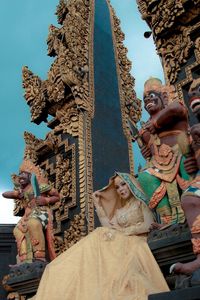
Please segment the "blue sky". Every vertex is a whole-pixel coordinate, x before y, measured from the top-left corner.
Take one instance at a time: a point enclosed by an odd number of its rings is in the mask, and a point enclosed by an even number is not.
[[[43,139],[47,130],[45,124],[38,126],[30,122],[30,113],[23,96],[22,82],[21,75],[22,66],[27,65],[35,74],[39,75],[42,79],[46,79],[47,72],[53,59],[47,56],[47,49],[46,40],[48,33],[48,28],[50,24],[58,25],[55,12],[58,0],[20,0],[16,1],[0,0],[0,34],[1,38],[0,59],[0,99],[1,103],[0,116],[1,139],[0,162],[0,192],[7,190],[12,189],[12,184],[10,178],[10,174],[18,172],[23,155],[24,146],[23,131],[30,131],[38,137]],[[121,22],[121,26],[126,37],[125,44],[128,49],[128,56],[132,63],[132,73],[135,78],[135,89],[139,98],[142,98],[143,85],[145,80],[152,76],[158,77],[163,80],[162,68],[153,43],[152,38],[144,39],[143,33],[149,29],[145,22],[141,19],[135,0],[110,0]],[[13,205],[12,200],[4,199],[0,199],[0,223],[13,223],[16,219],[12,219],[12,211]]]

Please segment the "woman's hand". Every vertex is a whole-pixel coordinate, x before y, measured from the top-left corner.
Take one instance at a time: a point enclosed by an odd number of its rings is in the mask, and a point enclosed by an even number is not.
[[[119,225],[115,223],[113,223],[109,221],[110,227],[115,230],[122,231],[123,231],[122,227]]]
[[[160,224],[155,222],[153,222],[150,227],[149,229],[151,230],[149,231],[157,229],[161,229],[166,226],[164,224]]]

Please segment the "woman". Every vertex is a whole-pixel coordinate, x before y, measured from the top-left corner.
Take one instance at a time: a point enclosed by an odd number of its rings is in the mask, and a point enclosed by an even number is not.
[[[146,199],[136,180],[129,175],[124,173],[117,173],[110,181],[109,185],[100,191],[95,192],[93,196],[97,214],[103,226],[95,230],[72,247],[63,253],[47,266],[41,280],[38,291],[33,300],[55,300],[59,299],[70,300],[147,300],[149,294],[168,291],[168,287],[158,266],[146,242],[146,236],[153,219],[150,211],[144,202]]]

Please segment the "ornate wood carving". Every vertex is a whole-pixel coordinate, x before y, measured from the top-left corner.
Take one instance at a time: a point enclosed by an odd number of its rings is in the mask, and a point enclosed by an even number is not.
[[[159,54],[162,59],[164,70],[168,83],[174,84],[178,79],[180,71],[194,52],[194,41],[191,34],[199,21],[200,9],[200,0],[177,0],[179,1],[171,0],[166,1],[148,0],[142,1],[138,0],[138,6],[143,18],[148,24],[152,31],[158,54]]]
[[[138,0],[137,2],[143,19],[146,21],[152,31],[153,36],[157,51],[162,61],[166,82],[174,85],[180,100],[185,102],[189,109],[187,92],[192,81],[200,76],[200,34],[199,36],[200,28],[200,0],[178,0],[180,1],[169,0],[165,1],[149,0],[142,1]],[[195,117],[191,113],[189,108],[190,121],[193,125],[196,121]]]
[[[53,118],[47,123],[51,130],[44,140],[38,139],[30,133],[25,133],[26,150],[25,154],[41,167],[46,173],[50,181],[62,195],[61,204],[52,206],[55,218],[54,230],[56,237],[56,250],[58,254],[69,247],[83,236],[94,229],[94,214],[92,200],[93,183],[92,178],[92,157],[91,134],[91,124],[94,113],[95,100],[94,91],[93,41],[94,11],[94,1],[88,0],[60,0],[56,12],[57,17],[60,28],[50,24],[47,40],[48,55],[56,58],[48,71],[47,80],[42,80],[25,66],[22,71],[23,86],[25,90],[25,99],[30,108],[32,121],[39,124],[50,116]],[[123,44],[124,36],[120,28],[120,23],[108,1],[110,9],[116,60],[121,103],[123,129],[129,144],[130,157],[132,157],[131,137],[127,122],[129,117],[135,124],[141,118],[141,104],[134,91],[134,79],[130,74],[131,64],[127,57],[127,50]]]
[[[118,61],[117,67],[118,75],[118,81],[121,104],[122,115],[123,129],[128,141],[129,147],[129,152],[130,168],[133,174],[134,172],[134,164],[132,154],[132,138],[130,132],[129,126],[127,121],[130,119],[135,125],[139,121],[141,117],[142,109],[141,100],[137,98],[134,88],[135,81],[133,77],[130,72],[132,64],[130,60],[128,59],[127,54],[128,50],[124,45],[124,40],[125,36],[120,27],[120,21],[117,17],[114,10],[110,4],[110,12],[112,17],[111,20],[112,25],[114,42],[115,46],[115,51],[116,61]],[[108,0],[109,4],[111,2]]]

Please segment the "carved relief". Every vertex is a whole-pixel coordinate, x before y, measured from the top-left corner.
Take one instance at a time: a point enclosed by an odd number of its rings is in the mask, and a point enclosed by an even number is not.
[[[190,85],[195,77],[194,73],[194,70],[200,68],[200,38],[198,37],[196,37],[193,42],[193,46],[192,50],[194,54],[194,61],[190,64],[186,66],[184,70],[185,72],[185,77],[180,81],[176,84],[176,88],[179,96],[179,99],[184,99],[183,90],[183,89],[187,89],[186,87]],[[193,32],[195,32],[199,31],[200,27],[200,22],[190,27],[190,36],[194,35],[193,34]]]
[[[26,66],[23,70],[23,86],[25,90],[25,97],[30,108],[33,122],[39,123],[46,120],[48,114],[54,118],[48,124],[51,130],[43,141],[28,133],[25,133],[26,149],[25,155],[35,160],[46,173],[51,183],[55,186],[62,196],[60,205],[55,204],[52,208],[54,215],[54,232],[56,236],[55,246],[58,254],[69,247],[83,236],[94,229],[94,211],[92,201],[93,184],[92,179],[92,156],[91,133],[91,120],[94,114],[93,57],[93,45],[94,1],[84,0],[60,0],[56,13],[60,28],[50,24],[47,42],[49,56],[55,57],[47,76],[47,80],[42,81],[38,76],[33,74]],[[127,57],[127,49],[123,46],[124,35],[121,31],[119,21],[111,8],[111,19],[113,30],[113,36],[116,47],[115,51],[123,124],[123,128],[129,142],[129,151],[132,158],[131,136],[127,126],[128,117],[135,123],[141,118],[141,104],[134,91],[134,79],[130,74],[131,64]],[[69,214],[70,208],[77,209],[75,213]],[[63,224],[67,225],[63,232]]]
[[[162,39],[159,39],[157,43],[158,54],[162,57],[164,65],[164,68],[168,79],[170,83],[174,83],[176,81],[177,77],[182,65],[187,62],[191,48],[193,44],[193,43],[190,38],[190,27],[188,28],[181,27],[180,29],[179,27],[179,33],[174,34],[170,38],[166,40]]]
[[[77,137],[79,134],[80,127],[79,124],[79,117],[80,111],[78,111],[77,106],[74,101],[73,103],[66,104],[60,109],[57,110],[56,115],[57,118],[60,122],[59,126],[58,126],[54,129],[55,133],[61,131],[64,133],[68,133],[75,137]]]
[[[124,110],[125,111],[127,115],[137,123],[140,120],[141,116],[141,104],[140,100],[136,98],[136,95],[134,91],[134,79],[130,72],[131,70],[131,63],[129,59],[127,58],[127,54],[128,50],[127,49],[124,45],[123,43],[124,39],[124,35],[120,28],[120,22],[119,20],[114,13],[114,10],[112,10],[113,20],[114,33],[116,41],[116,54],[118,58],[119,66],[119,73],[121,89],[121,93],[123,94],[121,98],[122,102],[121,104],[122,106],[122,114]]]
[[[91,104],[89,100],[89,84],[88,80],[89,62],[89,36],[90,32],[89,27],[90,10],[89,5],[90,1],[69,1],[60,1],[57,10],[58,21],[63,27],[58,28],[50,24],[49,33],[47,40],[48,50],[48,56],[57,56],[48,73],[48,78],[46,81],[42,81],[39,77],[35,75],[26,67],[23,68],[23,86],[25,89],[25,98],[31,109],[32,121],[36,122],[37,124],[45,120],[48,114],[55,116],[57,109],[62,107],[66,103],[73,99],[75,100],[76,104],[87,110],[91,110]]]
[[[24,96],[27,102],[27,103],[30,107],[32,119],[31,120],[36,123],[38,124],[40,122],[40,118],[43,113],[44,115],[44,119],[45,121],[47,116],[45,112],[46,102],[45,83],[37,76],[32,73],[28,68],[29,67],[23,67],[22,72],[22,79],[23,87],[25,90],[25,94]]]
[[[200,0],[177,0],[169,0],[165,1],[149,0],[142,1],[138,0],[137,2],[143,19],[145,19],[150,28],[151,28],[158,53],[162,59],[164,70],[168,83],[174,84],[178,77],[180,70],[187,61],[190,55],[194,45],[190,35],[193,27],[200,14]]]
[[[86,235],[85,221],[84,217],[85,218],[83,213],[78,214],[80,215],[75,215],[73,219],[74,220],[71,220],[69,229],[68,230],[64,232],[64,238],[62,238],[56,237],[55,242],[55,250],[57,255],[61,254],[63,252],[72,246],[77,242],[83,237]]]
[[[116,62],[118,77],[118,82],[120,98],[121,103],[122,121],[124,134],[126,135],[128,141],[129,153],[129,160],[131,172],[134,173],[134,165],[132,151],[132,139],[128,122],[129,119],[135,124],[140,120],[142,111],[141,102],[136,96],[134,89],[134,79],[130,72],[131,70],[131,63],[127,56],[127,50],[123,43],[124,39],[124,34],[121,30],[120,25],[120,21],[116,16],[114,11],[112,7],[110,7],[111,19],[113,34]]]
[[[176,23],[180,25],[182,23],[184,26],[189,20],[194,19],[197,14],[197,10],[200,4],[199,0],[164,0],[160,1],[156,0],[137,0],[139,10],[142,14],[142,18],[147,21],[148,24],[152,30],[156,38],[162,34],[165,34],[174,27]],[[193,13],[190,12],[191,9]],[[187,8],[190,7],[190,9]]]

